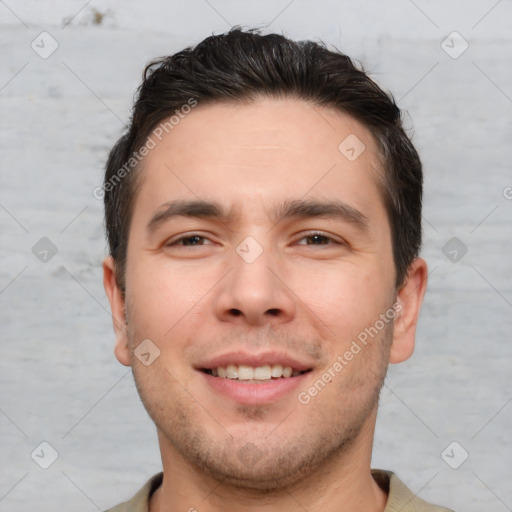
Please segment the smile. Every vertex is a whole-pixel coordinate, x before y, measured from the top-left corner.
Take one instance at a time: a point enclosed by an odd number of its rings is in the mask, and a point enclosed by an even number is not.
[[[204,372],[214,377],[224,378],[251,383],[267,382],[271,380],[295,377],[310,370],[301,371],[294,369],[290,366],[285,366],[278,364],[270,365],[252,366],[240,364],[241,365],[230,364],[226,366],[220,366],[210,369],[203,369]]]

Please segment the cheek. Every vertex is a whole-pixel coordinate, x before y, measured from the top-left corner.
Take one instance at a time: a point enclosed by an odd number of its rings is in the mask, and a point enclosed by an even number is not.
[[[164,258],[147,257],[141,256],[127,267],[127,295],[129,307],[129,321],[137,338],[150,338],[161,347],[168,351],[169,345],[176,346],[176,342],[169,344],[170,339],[177,340],[177,335],[189,326],[191,321],[195,321],[198,311],[202,312],[204,321],[204,305],[206,296],[218,279],[215,270],[211,268],[198,272],[197,266],[185,265],[176,266],[171,264]]]
[[[295,281],[293,289],[304,304],[338,335],[343,339],[356,334],[370,323],[374,322],[389,306],[389,288],[384,286],[381,275],[374,269],[369,271],[361,266],[347,266],[333,267],[321,273],[308,274],[312,277],[305,278],[303,273]]]

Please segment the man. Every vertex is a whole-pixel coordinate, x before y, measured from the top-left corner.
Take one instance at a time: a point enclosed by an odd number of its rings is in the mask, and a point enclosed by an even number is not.
[[[406,360],[413,351],[416,324],[427,281],[427,266],[418,256],[421,243],[422,168],[417,153],[401,127],[400,112],[392,100],[346,56],[312,42],[296,43],[280,36],[235,29],[147,66],[128,130],[111,151],[104,181],[106,218],[110,255],[104,262],[104,284],[112,309],[116,338],[115,355],[122,364],[131,366],[141,399],[156,425],[164,469],[129,502],[111,510],[136,512],[213,511],[441,511],[414,496],[393,473],[369,469],[379,393],[389,364]]]

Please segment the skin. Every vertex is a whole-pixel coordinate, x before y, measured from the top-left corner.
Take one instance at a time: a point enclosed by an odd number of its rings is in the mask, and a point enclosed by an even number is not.
[[[262,98],[247,104],[222,103],[195,107],[145,158],[140,189],[136,197],[128,242],[125,299],[115,281],[115,262],[109,257],[104,262],[104,285],[111,304],[116,335],[115,355],[122,364],[131,366],[142,401],[156,425],[165,475],[163,483],[152,497],[149,510],[162,512],[195,509],[203,511],[244,510],[352,510],[383,511],[387,496],[371,477],[370,464],[379,392],[389,363],[400,363],[413,353],[416,323],[427,282],[426,262],[418,258],[411,264],[405,284],[397,291],[389,222],[377,184],[380,177],[376,146],[369,130],[347,115],[299,100]],[[210,388],[196,364],[232,349],[254,353],[275,349],[292,355],[312,367],[298,389],[275,402],[244,406]],[[273,219],[272,209],[287,200],[341,200],[365,216],[367,227],[335,217]],[[298,401],[297,394],[310,388],[347,350],[358,335],[400,300],[401,310],[306,406]],[[150,233],[146,225],[166,202],[179,199],[215,201],[234,214],[228,219],[177,217],[161,223]],[[367,147],[355,161],[349,161],[337,148],[349,134],[355,134]],[[253,263],[247,263],[235,250],[248,235],[254,238],[264,251]],[[161,351],[153,363],[145,367],[134,355],[134,349],[147,338]],[[181,235],[204,237],[178,242]],[[329,238],[311,237],[311,230]]]

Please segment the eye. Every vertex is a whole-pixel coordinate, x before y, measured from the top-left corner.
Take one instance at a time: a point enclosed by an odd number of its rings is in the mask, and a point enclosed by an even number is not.
[[[201,235],[193,233],[194,234],[189,234],[170,241],[165,245],[169,247],[174,246],[189,247],[207,245],[212,242],[209,239]],[[206,243],[207,240],[210,243]]]
[[[314,233],[309,233],[304,236],[298,241],[298,245],[342,245],[342,243],[329,236],[319,232],[312,232]],[[301,242],[306,241],[306,244]]]

